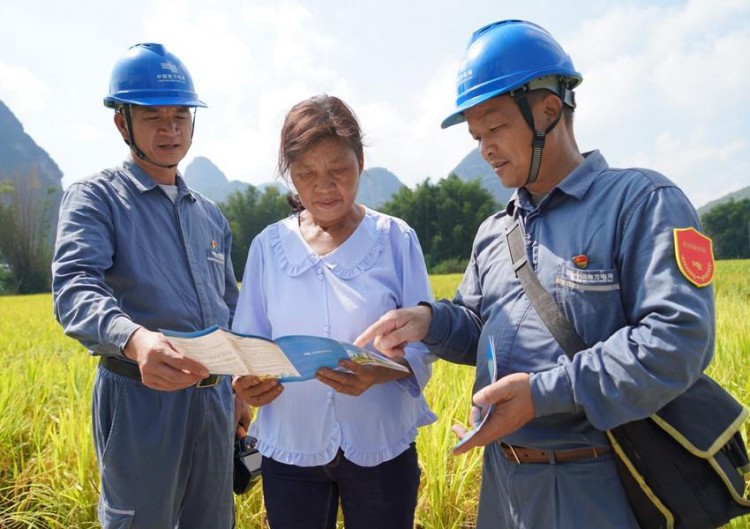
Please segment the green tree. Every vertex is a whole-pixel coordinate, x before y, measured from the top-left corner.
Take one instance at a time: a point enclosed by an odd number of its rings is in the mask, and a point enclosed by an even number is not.
[[[287,202],[286,195],[281,193],[276,187],[268,186],[262,194],[253,186],[249,186],[243,191],[236,191],[229,195],[226,202],[218,204],[229,222],[233,233],[233,243],[231,255],[232,262],[238,281],[243,277],[249,247],[254,237],[258,234],[268,225],[286,217],[290,212],[290,207]]]
[[[746,198],[738,201],[732,200],[714,207],[700,218],[706,235],[712,238],[715,258],[720,259],[743,259],[750,258],[750,199]]]
[[[6,180],[0,182],[0,259],[8,269],[7,289],[15,293],[24,294],[50,291],[51,274],[52,246],[50,242],[50,225],[46,217],[55,188],[46,189],[46,195],[39,193],[39,177],[33,174],[24,179]]]
[[[441,263],[454,262],[465,262],[469,258],[473,239],[479,225],[499,207],[489,192],[480,186],[478,181],[464,182],[454,174],[434,185],[427,179],[413,190],[404,187],[386,204],[381,208],[383,212],[403,219],[417,232],[429,270],[441,268]]]

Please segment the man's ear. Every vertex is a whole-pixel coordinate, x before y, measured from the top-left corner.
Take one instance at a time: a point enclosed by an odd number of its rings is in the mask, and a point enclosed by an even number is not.
[[[557,119],[561,116],[563,103],[560,97],[550,92],[534,107],[534,117],[536,128],[539,130],[545,130]]]
[[[123,114],[119,111],[114,113],[114,122],[123,139],[125,143],[129,145],[129,136],[128,132],[125,118]]]

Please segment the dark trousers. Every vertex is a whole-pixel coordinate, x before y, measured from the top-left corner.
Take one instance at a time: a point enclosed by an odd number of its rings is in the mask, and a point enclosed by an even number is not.
[[[374,467],[363,467],[350,462],[340,450],[332,462],[322,466],[304,467],[284,464],[264,457],[262,463],[262,479],[265,505],[271,529],[335,529],[339,500],[341,504],[346,529],[412,529],[420,476],[416,447],[413,442],[407,450],[395,458]]]

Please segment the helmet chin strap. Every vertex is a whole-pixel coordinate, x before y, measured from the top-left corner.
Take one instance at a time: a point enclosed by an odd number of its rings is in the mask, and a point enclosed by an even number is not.
[[[536,131],[532,110],[527,98],[529,91],[525,86],[524,89],[517,91],[512,94],[525,120],[533,132],[534,136],[532,142],[532,153],[531,162],[527,179],[524,186],[534,183],[538,179],[539,171],[541,166],[542,156],[547,134],[551,132],[558,123],[562,116],[563,110],[562,106],[560,112],[555,120],[549,126],[544,132]]]
[[[125,118],[128,134],[128,138],[125,142],[131,149],[138,158],[146,162],[161,168],[170,169],[177,167],[178,164],[162,164],[150,159],[137,145],[135,141],[132,125],[132,119],[130,109],[130,105],[123,105],[122,110]],[[196,111],[194,110],[193,115],[190,139],[190,143],[192,143],[195,125],[195,119]]]

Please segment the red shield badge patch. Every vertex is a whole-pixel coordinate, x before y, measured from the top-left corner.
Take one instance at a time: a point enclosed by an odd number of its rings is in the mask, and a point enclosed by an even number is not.
[[[701,234],[693,228],[684,228],[682,229],[674,229],[675,255],[680,270],[689,281],[698,287],[704,287],[710,284],[713,278],[715,270],[711,239]]]

